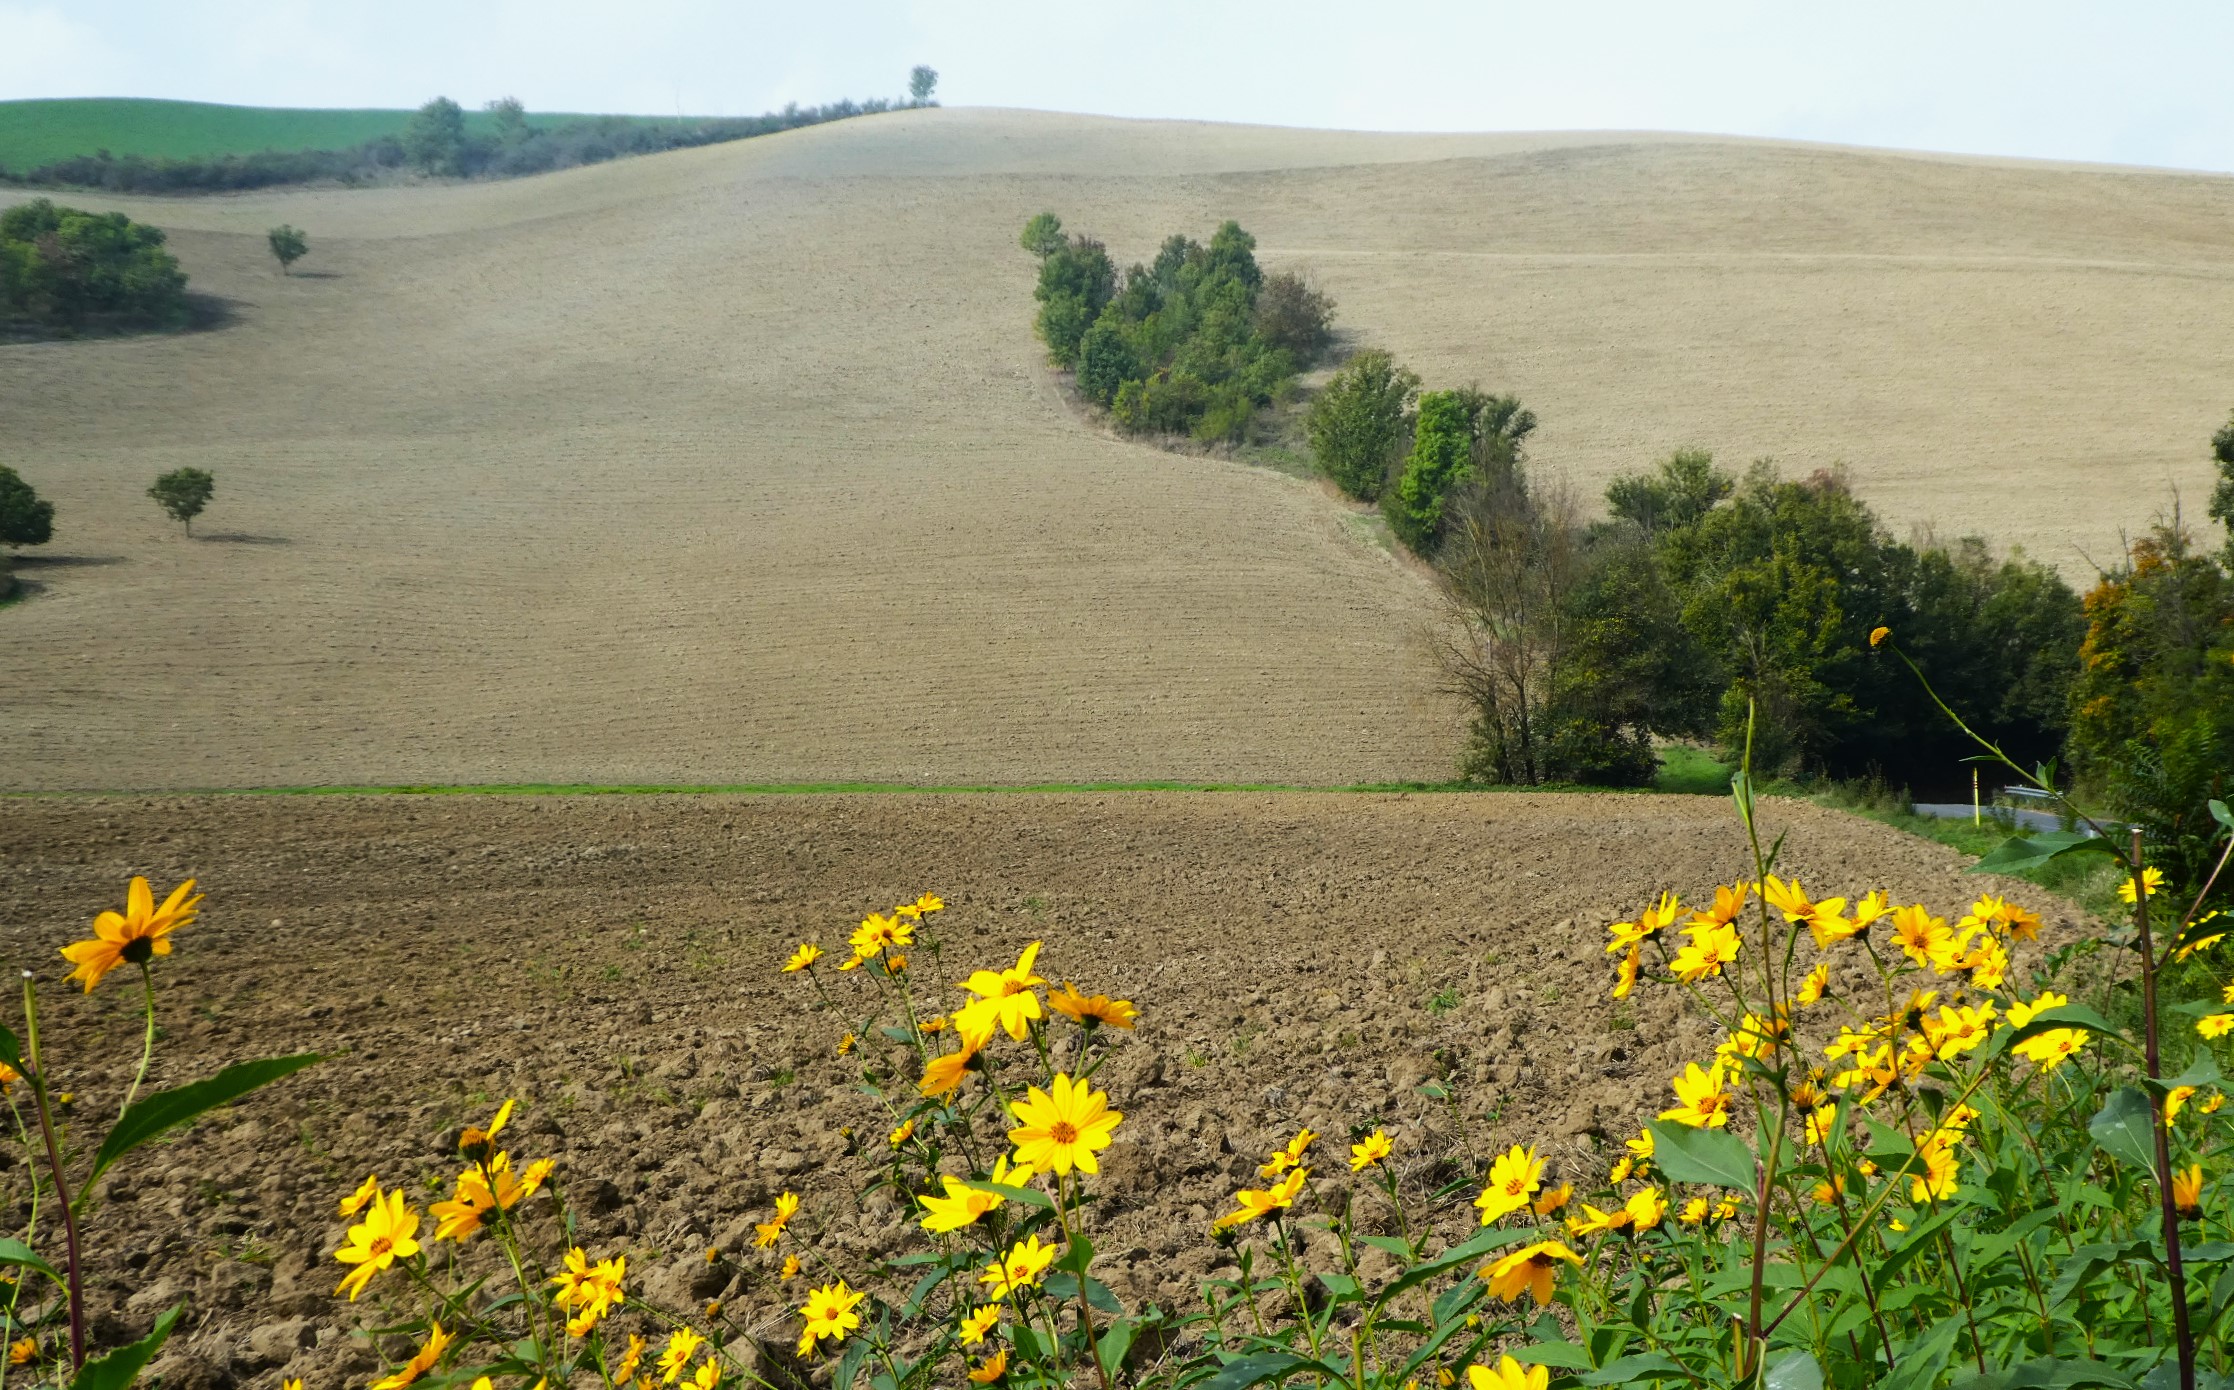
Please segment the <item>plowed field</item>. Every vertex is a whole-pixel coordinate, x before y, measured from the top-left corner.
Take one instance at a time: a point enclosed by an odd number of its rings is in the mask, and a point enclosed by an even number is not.
[[[111,1340],[187,1299],[187,1330],[159,1368],[166,1386],[205,1390],[283,1373],[313,1384],[361,1383],[375,1360],[348,1330],[373,1309],[334,1299],[335,1200],[371,1172],[418,1195],[450,1175],[456,1128],[520,1097],[515,1151],[554,1157],[594,1249],[628,1254],[640,1287],[671,1305],[720,1297],[738,1322],[787,1342],[771,1260],[750,1248],[752,1224],[786,1188],[807,1199],[797,1230],[857,1278],[875,1256],[914,1247],[910,1215],[886,1193],[857,1200],[893,1119],[856,1088],[863,1067],[902,1067],[877,1037],[843,1061],[832,1048],[845,1026],[775,968],[799,939],[835,945],[862,915],[930,888],[950,904],[914,958],[931,994],[1042,939],[1041,972],[1136,1001],[1143,1015],[1100,1076],[1125,1116],[1104,1165],[1093,1235],[1127,1304],[1192,1302],[1195,1281],[1223,1260],[1204,1229],[1266,1152],[1305,1124],[1339,1142],[1355,1120],[1386,1123],[1410,1184],[1514,1141],[1543,1145],[1558,1177],[1592,1188],[1641,1116],[1664,1105],[1669,1075],[1713,1046],[1708,1027],[1659,989],[1613,1005],[1602,927],[1665,887],[1696,896],[1737,873],[1744,844],[1725,803],[1715,797],[1170,795],[1092,797],[51,799],[0,801],[0,922],[7,950],[48,979],[46,1041],[83,1116],[112,1108],[138,1050],[133,987],[119,976],[88,997],[60,987],[57,947],[121,894],[129,873],[200,878],[210,898],[160,967],[164,1037],[154,1081],[174,1085],[235,1059],[315,1049],[335,1056],[123,1168],[94,1208],[96,1334]],[[1963,876],[1952,852],[1806,804],[1768,803],[1769,832],[1790,831],[1785,867],[1822,892],[1879,888],[1950,911],[1988,887],[2039,904],[2055,940],[2074,927],[2067,909],[2002,881]],[[1444,1223],[1472,1223],[1462,1197]]]

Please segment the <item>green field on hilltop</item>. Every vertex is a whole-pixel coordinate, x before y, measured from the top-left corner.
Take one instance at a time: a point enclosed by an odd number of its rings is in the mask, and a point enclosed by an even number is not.
[[[409,110],[272,108],[138,98],[76,98],[0,101],[0,167],[20,173],[45,164],[106,149],[114,155],[180,159],[249,154],[267,150],[345,150],[382,136],[400,134],[412,114]],[[548,127],[595,117],[564,113],[530,113],[530,121]],[[491,119],[485,111],[469,110],[466,117],[469,133],[488,134]]]

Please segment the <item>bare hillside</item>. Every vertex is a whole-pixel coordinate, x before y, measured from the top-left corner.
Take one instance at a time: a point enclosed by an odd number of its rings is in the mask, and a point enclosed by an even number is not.
[[[2222,178],[1910,157],[1752,142],[1613,136],[1370,136],[959,110],[904,113],[504,184],[112,203],[168,229],[198,288],[229,301],[229,325],[182,337],[0,346],[0,451],[61,507],[55,555],[25,568],[34,596],[0,614],[10,787],[141,787],[349,782],[1214,779],[1333,782],[1445,775],[1461,730],[1419,642],[1434,605],[1422,579],[1365,541],[1321,489],[1268,472],[1147,450],[1098,434],[1057,399],[1033,339],[1021,220],[1044,207],[1139,259],[1168,231],[1242,219],[1269,264],[1315,273],[1357,339],[1388,345],[1436,381],[1516,389],[1543,417],[1536,459],[1585,491],[1682,443],[1805,469],[1841,460],[1890,519],[2019,543],[2078,577],[2178,486],[2203,495],[2208,434],[2234,400],[2234,183]],[[140,494],[155,473],[187,463],[215,470],[220,494],[190,544]],[[261,232],[284,219],[309,230],[315,250],[292,280],[275,274]]]

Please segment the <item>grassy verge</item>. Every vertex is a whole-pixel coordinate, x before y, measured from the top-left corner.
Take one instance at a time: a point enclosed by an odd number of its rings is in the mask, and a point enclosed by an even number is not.
[[[124,795],[355,796],[390,795],[615,796],[648,795],[1027,795],[1147,792],[1246,793],[1520,794],[1548,792],[1647,795],[1652,789],[1614,789],[1563,784],[1528,787],[1497,787],[1455,782],[1391,782],[1344,784],[1306,784],[1174,781],[935,784],[827,781],[823,782],[718,784],[570,784],[564,783],[332,785],[272,787],[145,789],[117,788],[0,792],[3,797],[55,797]]]

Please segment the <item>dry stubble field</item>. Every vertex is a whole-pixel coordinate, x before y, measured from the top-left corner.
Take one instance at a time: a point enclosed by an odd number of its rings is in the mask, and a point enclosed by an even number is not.
[[[0,452],[61,505],[60,540],[24,570],[37,592],[0,616],[7,789],[383,783],[1220,780],[1326,783],[1447,776],[1461,729],[1421,648],[1431,592],[1305,481],[1106,438],[1064,408],[1032,342],[1022,218],[1048,207],[1135,259],[1168,231],[1242,219],[1268,262],[1317,275],[1356,340],[1388,345],[1436,381],[1516,389],[1542,416],[1537,462],[1585,490],[1689,442],[1802,470],[1840,460],[1895,525],[1984,531],[2081,575],[2178,485],[2203,496],[2206,437],[2234,400],[2234,184],[2220,177],[1935,158],[1726,140],[1598,135],[1370,136],[954,110],[905,113],[505,184],[100,202],[167,226],[197,286],[229,303],[229,325],[184,337],[0,346]],[[218,501],[189,545],[140,493],[156,472],[189,463],[219,474]],[[294,279],[275,275],[261,232],[283,219],[308,229],[315,250]]]
[[[806,1197],[799,1229],[858,1280],[875,1257],[914,1248],[910,1215],[882,1192],[856,1202],[892,1117],[853,1088],[860,1064],[890,1066],[875,1042],[847,1063],[832,1054],[845,1023],[810,1009],[811,991],[775,969],[801,938],[836,946],[863,914],[934,889],[949,901],[916,965],[932,989],[1044,939],[1043,973],[1138,1002],[1143,1018],[1101,1074],[1124,1118],[1104,1163],[1092,1233],[1127,1304],[1182,1304],[1220,1260],[1205,1227],[1266,1152],[1305,1124],[1337,1141],[1357,1120],[1386,1123],[1408,1182],[1427,1187],[1504,1142],[1539,1143],[1560,1177],[1590,1188],[1684,1060],[1705,1056],[1715,1039],[1664,990],[1614,1005],[1602,927],[1665,887],[1696,897],[1737,872],[1744,841],[1724,801],[1688,797],[1110,794],[1105,796],[56,798],[0,800],[0,933],[11,959],[60,975],[55,949],[119,896],[129,873],[200,878],[210,898],[160,967],[164,1037],[154,1081],[174,1085],[241,1058],[316,1049],[336,1056],[121,1168],[93,1209],[95,1335],[115,1342],[182,1298],[190,1315],[157,1371],[168,1390],[209,1390],[300,1375],[312,1386],[362,1383],[375,1361],[350,1327],[377,1314],[334,1298],[335,1200],[371,1171],[418,1194],[453,1172],[456,1128],[519,1096],[515,1154],[554,1157],[596,1252],[626,1251],[640,1287],[670,1305],[715,1297],[781,1346],[784,1293],[749,1240],[780,1190]],[[1790,831],[1786,865],[1820,893],[1875,887],[1952,912],[1987,888],[2039,904],[2055,940],[2077,927],[2070,910],[2004,881],[1965,876],[1953,852],[1804,803],[1764,802],[1770,833]],[[132,988],[118,976],[89,997],[49,987],[46,1043],[83,1115],[113,1107],[138,1049]],[[1453,1230],[1474,1220],[1462,1197],[1441,1218]],[[1447,1108],[1417,1089],[1432,1078],[1456,1094]]]

